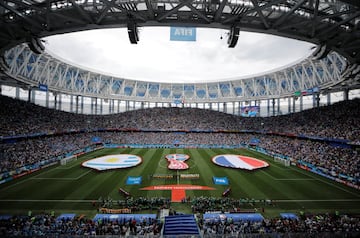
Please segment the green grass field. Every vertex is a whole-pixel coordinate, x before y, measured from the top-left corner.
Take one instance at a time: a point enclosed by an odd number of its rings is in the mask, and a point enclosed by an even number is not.
[[[110,197],[115,200],[125,198],[117,191],[120,187],[131,193],[135,197],[139,196],[146,197],[171,197],[171,191],[151,191],[139,190],[140,188],[153,185],[174,184],[193,184],[213,187],[217,190],[201,191],[186,190],[186,195],[191,197],[198,196],[208,196],[221,197],[222,192],[228,187],[221,185],[213,185],[212,176],[228,176],[232,190],[230,196],[234,198],[265,199],[276,200],[275,206],[266,207],[264,216],[274,216],[280,212],[297,212],[301,210],[312,212],[330,212],[339,211],[345,213],[355,213],[360,214],[360,191],[353,189],[306,171],[293,167],[286,167],[280,163],[275,162],[269,157],[259,153],[243,149],[129,149],[104,149],[84,155],[65,165],[57,165],[20,178],[8,183],[0,185],[0,214],[16,214],[21,213],[25,214],[29,209],[34,212],[51,211],[58,213],[70,212],[81,214],[91,215],[97,212],[90,202],[101,197]],[[110,154],[122,154],[120,153],[140,155],[144,161],[137,167],[100,172],[81,167],[81,162],[97,157]],[[241,154],[265,160],[269,163],[270,167],[254,171],[247,171],[220,167],[211,162],[211,158],[219,154]],[[148,178],[152,174],[174,174],[178,172],[168,170],[165,155],[174,153],[189,154],[190,158],[187,162],[191,168],[178,173],[192,174],[199,173],[201,178],[197,180],[165,180]],[[142,185],[126,185],[127,176],[139,176],[142,175]],[[191,212],[190,205],[173,202],[172,206],[178,211]]]

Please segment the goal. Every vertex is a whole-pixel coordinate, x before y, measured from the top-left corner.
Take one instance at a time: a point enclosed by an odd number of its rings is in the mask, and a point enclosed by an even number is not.
[[[291,162],[290,159],[282,158],[276,156],[275,158],[274,156],[274,161],[282,164],[285,166],[290,166]]]
[[[60,160],[60,164],[62,165],[66,165],[68,162],[77,160],[77,156],[69,156],[71,157],[67,157]]]

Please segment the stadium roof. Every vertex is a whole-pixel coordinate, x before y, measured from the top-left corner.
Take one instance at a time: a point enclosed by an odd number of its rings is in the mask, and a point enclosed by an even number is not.
[[[307,41],[318,45],[317,58],[324,58],[331,51],[335,51],[341,55],[342,59],[327,59],[321,70],[329,71],[329,78],[335,70],[341,79],[333,83],[311,81],[309,86],[304,84],[299,87],[318,86],[325,88],[338,86],[343,87],[358,87],[359,78],[358,74],[360,59],[360,10],[359,1],[351,0],[257,0],[215,0],[211,1],[197,0],[180,1],[176,0],[164,0],[154,1],[142,0],[136,1],[118,0],[114,1],[102,0],[54,0],[50,1],[30,0],[9,0],[0,2],[0,48],[5,57],[12,56],[3,62],[2,71],[7,75],[2,78],[3,82],[8,83],[20,72],[19,68],[9,65],[18,55],[5,51],[24,42],[38,43],[37,39],[56,34],[103,28],[124,27],[131,29],[144,26],[184,26],[222,28],[234,33],[237,29],[272,34]],[[294,83],[285,76],[277,81],[269,80],[264,76],[263,83],[257,85],[265,87],[264,97],[283,96],[287,93],[270,94],[268,88],[273,84],[281,85],[289,91],[287,95],[297,87],[285,87],[285,82]],[[254,97],[261,92],[254,85],[257,79],[253,79],[251,83],[242,83],[241,92],[251,89],[247,97]],[[58,87],[54,85],[52,89],[80,93],[79,90]],[[31,80],[15,78],[15,82],[29,83]],[[95,88],[101,97],[107,95],[99,88]],[[216,84],[215,91],[225,85]],[[206,94],[212,88],[207,87]],[[228,45],[236,44],[235,40]],[[319,70],[311,74],[319,74]],[[27,54],[29,60],[32,54]],[[320,81],[324,78],[319,75]],[[231,85],[231,90],[236,91]]]
[[[227,44],[227,31],[222,29],[195,28],[196,40],[192,41],[170,41],[170,33],[173,28],[165,27],[144,27],[139,29],[141,40],[138,44],[131,44],[128,39],[127,29],[100,29],[52,36],[44,38],[45,52],[60,60],[87,70],[120,78],[163,83],[204,83],[237,80],[243,78],[262,75],[299,62],[310,56],[316,47],[310,43],[266,34],[241,31],[237,45],[233,48],[229,48]]]

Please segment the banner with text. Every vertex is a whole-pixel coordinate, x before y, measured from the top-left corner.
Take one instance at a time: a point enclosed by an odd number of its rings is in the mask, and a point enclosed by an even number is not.
[[[142,176],[136,176],[138,177],[132,176],[128,176],[127,181],[126,179],[126,184],[128,185],[141,184],[142,180]]]
[[[228,185],[229,183],[228,178],[226,177],[217,177],[213,176],[213,183],[217,185]]]
[[[192,27],[171,27],[170,30],[170,40],[173,41],[196,41],[196,28]]]

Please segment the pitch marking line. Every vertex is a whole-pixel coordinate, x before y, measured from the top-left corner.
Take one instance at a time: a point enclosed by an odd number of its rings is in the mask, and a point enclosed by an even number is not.
[[[318,181],[325,183],[331,186],[341,190],[350,194],[354,195],[358,197],[360,197],[360,193],[355,193],[344,188],[335,184],[328,182],[325,180],[327,178],[323,178],[321,179],[317,178],[313,175],[311,173],[313,172],[308,171],[308,173],[306,173],[301,170],[296,170],[290,166],[290,170],[291,169],[297,172],[301,172],[300,173],[309,177],[311,177]]]
[[[56,169],[58,167],[56,166],[51,168],[51,166],[48,170],[44,171],[42,171],[40,170],[36,172],[40,172],[40,173],[30,178],[24,177],[24,179],[18,182],[8,186],[0,190],[4,191],[16,186],[24,183],[30,181],[28,180],[33,179],[41,175],[46,174]]]
[[[261,171],[270,177],[274,180],[278,180],[282,181],[287,180],[294,180],[292,181],[301,180],[308,180],[319,181],[327,184],[331,186],[341,190],[355,196],[360,197],[360,194],[355,193],[348,190],[337,185],[331,183],[324,180],[326,178],[322,179],[316,178],[316,177],[311,174],[310,174],[311,172],[309,171],[309,174],[307,174],[300,170],[301,171],[296,170],[290,166],[290,170],[291,169],[296,172],[298,172],[308,177],[310,177],[313,179],[282,179],[276,178],[270,174],[265,171]]]
[[[69,180],[74,181],[72,180],[77,180],[91,172],[91,170],[88,171],[82,174],[75,178],[47,178],[35,177],[29,179],[31,180]]]
[[[302,181],[315,180],[317,179],[311,178],[277,178],[268,173],[268,172],[261,170],[262,172],[270,177],[274,180],[281,181]]]
[[[78,162],[76,161],[73,162],[75,163],[75,164],[71,166],[67,167],[69,166],[63,165],[58,166],[54,169],[61,170],[66,170],[71,169],[75,167],[78,167],[79,165],[80,164],[74,162]]]
[[[288,179],[276,179],[274,180],[285,181],[314,181],[317,179],[305,178],[290,178]]]
[[[29,181],[30,180],[42,179],[46,179],[46,178],[38,178],[38,177],[48,173],[54,170],[58,169],[58,166],[54,166],[56,167],[50,168],[49,169],[45,171],[41,171],[41,170],[37,172],[41,172],[40,173],[30,178],[25,178],[24,176],[24,180],[22,180],[18,182],[8,186],[2,189],[1,190],[1,191],[5,191],[11,188],[19,185]],[[57,180],[59,180],[63,179],[64,181],[64,178],[60,178]],[[47,179],[51,179],[52,178],[48,178]],[[85,174],[81,175],[84,176],[84,175]]]
[[[274,166],[281,170],[289,170],[287,169],[289,168],[284,165],[280,165],[282,166],[278,165],[282,163],[278,162],[277,162],[273,160],[269,160],[270,163],[268,163],[272,166]]]
[[[41,175],[46,174],[53,171],[53,170],[57,169],[57,165],[56,167],[51,168],[45,171],[40,171],[42,170],[39,171],[40,173],[32,177],[33,178],[37,177]]]
[[[21,184],[25,182],[28,182],[30,180],[27,178],[23,180],[8,186],[2,189],[1,190],[1,191],[5,191],[9,189],[10,188],[14,187]]]
[[[74,199],[66,200],[61,200],[57,199],[51,200],[43,199],[37,200],[39,199],[0,199],[0,202],[48,202],[57,202],[62,203],[60,202],[67,203],[86,203],[94,201],[94,199],[88,200],[72,200]],[[287,199],[280,200],[273,200],[277,203],[280,203],[285,202],[283,203],[294,202],[296,203],[301,202],[360,202],[360,199],[319,199],[315,200],[301,199],[295,199],[291,200]]]

